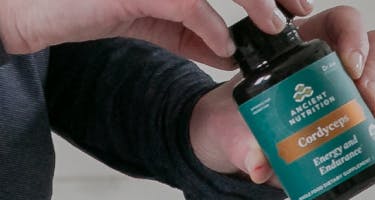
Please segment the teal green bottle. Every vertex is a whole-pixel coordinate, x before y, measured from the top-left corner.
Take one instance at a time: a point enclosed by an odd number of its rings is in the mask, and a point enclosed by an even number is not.
[[[282,184],[284,189],[292,200],[309,200],[348,199],[373,184],[375,179],[375,122],[372,114],[366,105],[351,79],[345,71],[339,58],[324,41],[318,39],[305,42],[300,38],[296,28],[291,21],[279,35],[268,35],[257,28],[250,19],[247,17],[232,26],[230,30],[237,47],[234,57],[238,63],[244,78],[234,89],[233,96],[245,121],[258,141],[271,165]]]

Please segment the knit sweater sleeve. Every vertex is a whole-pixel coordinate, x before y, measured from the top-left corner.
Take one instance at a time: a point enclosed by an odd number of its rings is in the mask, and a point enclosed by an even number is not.
[[[249,181],[216,173],[203,166],[195,156],[190,144],[189,133],[189,122],[193,108],[200,97],[218,85],[214,81],[191,62],[176,56],[158,47],[142,41],[126,39],[111,39],[75,44],[68,44],[52,47],[46,93],[51,125],[56,132],[76,146],[111,167],[117,170],[132,176],[151,179],[166,183],[183,191],[186,199],[197,200],[219,199],[223,200],[245,199],[268,200],[283,199],[283,192],[264,185],[255,185]]]
[[[8,62],[9,58],[9,56],[6,52],[0,39],[0,66],[3,65]]]

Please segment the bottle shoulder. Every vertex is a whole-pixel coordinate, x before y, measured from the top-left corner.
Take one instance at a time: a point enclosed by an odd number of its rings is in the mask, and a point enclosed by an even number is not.
[[[332,51],[329,46],[324,42],[320,40],[314,40],[312,41],[303,43],[299,45],[275,59],[269,62],[267,67],[262,68],[255,71],[251,74],[247,74],[246,78],[241,83],[237,85],[233,92],[233,96],[238,104],[240,105],[248,100],[253,97],[257,95],[302,69],[320,59],[333,52]]]

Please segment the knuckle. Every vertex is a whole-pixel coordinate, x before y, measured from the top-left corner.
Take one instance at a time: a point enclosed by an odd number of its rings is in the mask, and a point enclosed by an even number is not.
[[[348,16],[355,17],[361,17],[361,14],[358,9],[355,8],[350,6],[345,5],[341,5],[334,8],[337,11],[335,12],[342,14],[340,13],[344,13]]]

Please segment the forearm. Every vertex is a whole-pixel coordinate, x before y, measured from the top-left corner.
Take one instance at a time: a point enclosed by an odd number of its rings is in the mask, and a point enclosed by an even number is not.
[[[52,48],[47,91],[47,95],[51,124],[56,131],[84,150],[113,167],[131,175],[152,178],[177,186],[174,180],[181,175],[175,172],[181,160],[177,152],[181,151],[181,142],[186,143],[190,115],[193,107],[199,97],[215,86],[214,82],[191,63],[176,57],[162,50],[144,43],[122,40],[118,43],[108,40],[94,43],[78,44],[71,44]],[[161,180],[167,177],[171,180]]]

